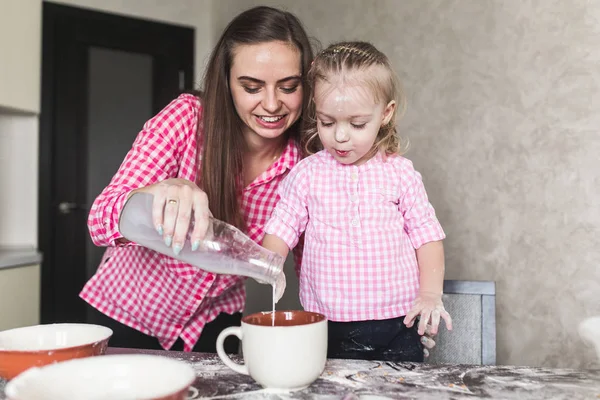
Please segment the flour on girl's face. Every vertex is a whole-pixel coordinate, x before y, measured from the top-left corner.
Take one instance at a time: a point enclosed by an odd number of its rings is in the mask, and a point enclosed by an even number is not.
[[[367,161],[378,135],[380,128],[396,105],[392,102],[387,105],[381,101],[377,101],[369,89],[363,85],[357,84],[352,85],[344,83],[332,84],[328,82],[318,81],[315,87],[315,101],[317,116],[317,127],[319,137],[324,147],[339,163],[346,164],[359,165]]]

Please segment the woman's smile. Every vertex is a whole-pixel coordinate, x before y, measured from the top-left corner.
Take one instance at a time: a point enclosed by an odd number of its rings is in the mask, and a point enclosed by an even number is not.
[[[286,118],[288,114],[273,116],[267,116],[255,115],[257,123],[261,126],[268,129],[279,129],[286,126],[287,121]]]

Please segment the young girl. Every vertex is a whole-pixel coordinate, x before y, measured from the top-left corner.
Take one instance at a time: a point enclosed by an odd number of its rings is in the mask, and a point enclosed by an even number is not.
[[[398,361],[423,361],[423,349],[420,338],[428,322],[432,324],[432,334],[437,333],[440,318],[445,319],[448,330],[452,328],[451,320],[442,303],[444,260],[442,241],[445,236],[427,196],[419,173],[414,170],[411,162],[400,155],[400,145],[394,125],[399,103],[397,79],[387,57],[370,44],[362,42],[345,42],[332,45],[317,56],[308,74],[316,113],[316,120],[308,131],[305,147],[310,153],[322,149],[299,163],[282,182],[278,189],[280,199],[265,229],[263,246],[284,256],[296,245],[301,234],[305,232],[304,257],[300,272],[300,299],[305,310],[323,313],[330,320],[328,357],[371,359]],[[419,317],[418,329],[414,322]]]

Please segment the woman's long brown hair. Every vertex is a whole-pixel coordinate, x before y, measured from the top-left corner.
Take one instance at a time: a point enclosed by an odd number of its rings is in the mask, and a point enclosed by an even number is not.
[[[299,142],[304,117],[308,108],[309,93],[305,78],[313,58],[311,43],[300,21],[291,13],[264,6],[260,6],[248,10],[240,14],[228,24],[211,55],[205,74],[202,94],[203,108],[203,117],[199,122],[198,131],[203,140],[198,140],[198,155],[202,150],[201,169],[198,185],[207,193],[210,209],[214,217],[234,225],[245,231],[246,225],[241,205],[243,186],[243,156],[246,146],[242,131],[244,126],[235,109],[228,83],[229,74],[233,59],[233,51],[237,45],[246,45],[277,41],[289,42],[296,46],[301,54],[302,71],[304,91],[303,111],[299,120],[285,133]]]

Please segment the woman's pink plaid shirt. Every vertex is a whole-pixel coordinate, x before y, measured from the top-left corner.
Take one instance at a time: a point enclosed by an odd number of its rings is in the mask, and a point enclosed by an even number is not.
[[[360,166],[340,164],[325,150],[301,161],[282,182],[278,190],[280,199],[270,220],[265,228],[265,232],[276,235],[287,243],[291,249],[295,246],[301,233],[305,231],[303,259],[300,275],[300,299],[305,310],[322,313],[331,321],[353,321],[386,319],[406,315],[419,290],[419,271],[415,250],[425,243],[444,239],[445,235],[428,200],[420,174],[414,170],[412,162],[400,156],[384,158],[379,154]]]
[[[186,94],[179,97],[146,123],[111,182],[94,201],[88,219],[88,225],[92,240],[98,246],[109,246],[95,275],[87,283],[79,295],[88,303],[110,317],[142,332],[157,337],[164,349],[169,349],[180,336],[184,340],[184,351],[190,351],[200,336],[204,325],[222,312],[231,314],[243,310],[245,302],[244,277],[213,274],[134,244],[118,245],[115,240],[122,238],[118,230],[118,218],[128,195],[132,190],[170,178],[182,178],[195,182],[198,168],[196,145],[198,120],[202,118],[202,107],[198,98]],[[242,206],[247,222],[249,236],[259,243],[264,235],[263,229],[277,201],[276,189],[285,175],[300,160],[300,152],[291,139],[279,160],[244,189]]]

